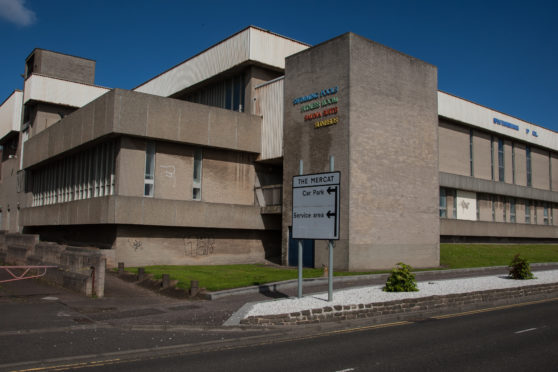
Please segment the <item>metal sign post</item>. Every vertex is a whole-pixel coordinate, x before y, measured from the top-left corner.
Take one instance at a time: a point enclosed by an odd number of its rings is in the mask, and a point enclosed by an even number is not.
[[[300,238],[298,241],[298,298],[302,298],[303,274],[303,246],[302,241]],[[301,158],[299,165],[299,174],[302,175],[303,173],[303,161]],[[294,233],[293,236],[294,238]]]
[[[329,240],[329,293],[328,300],[332,301],[333,263],[333,240],[339,240],[339,218],[340,172],[323,173],[293,176],[292,238],[300,239]],[[302,243],[299,239],[299,297],[302,297]],[[334,158],[330,156],[330,169],[333,169]],[[300,173],[302,173],[302,160],[300,166]]]
[[[333,240],[330,239],[328,243],[329,258],[328,267],[328,302],[333,301]],[[333,172],[334,168],[334,156],[330,156],[330,171]],[[336,214],[339,214],[338,209],[337,207]],[[339,198],[337,196],[337,204]],[[338,215],[336,220],[339,220]]]

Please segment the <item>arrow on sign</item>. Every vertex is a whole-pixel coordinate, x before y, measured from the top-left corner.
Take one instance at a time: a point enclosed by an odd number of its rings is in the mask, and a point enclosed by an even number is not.
[[[332,216],[336,216],[336,213],[330,212],[332,211],[328,211],[326,215],[327,215],[328,218],[331,218]]]
[[[327,193],[330,194],[332,192],[337,192],[337,188],[335,187],[330,187],[327,189]]]

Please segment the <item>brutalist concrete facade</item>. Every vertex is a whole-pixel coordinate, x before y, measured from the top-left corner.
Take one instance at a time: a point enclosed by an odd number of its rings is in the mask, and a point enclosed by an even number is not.
[[[330,156],[334,156],[335,170],[341,172],[340,237],[334,249],[334,265],[335,269],[356,270],[389,267],[402,260],[416,267],[438,266],[439,261],[438,173],[437,140],[437,69],[431,65],[351,33],[349,33],[289,57],[286,62],[284,105],[285,114],[284,131],[283,190],[283,252],[286,257],[288,228],[291,224],[292,178],[299,170],[299,160],[303,162],[304,174],[329,172]],[[315,266],[327,263],[326,241],[320,241],[315,247]]]
[[[314,47],[250,26],[129,91],[94,86],[95,61],[36,48],[27,59],[24,88],[18,100],[22,118],[10,120],[8,103],[0,105],[0,142],[4,147],[0,196],[1,228],[38,234],[46,241],[102,247],[110,267],[123,260],[127,265],[170,264],[210,264],[275,261],[290,264],[289,253],[296,245],[288,233],[292,222],[292,177],[298,174],[301,159],[304,174],[328,172],[332,156],[335,170],[341,172],[340,239],[334,243],[335,269],[356,270],[388,268],[401,261],[417,267],[438,266],[439,241],[556,241],[558,234],[558,162],[558,135],[552,131],[437,90],[437,67],[348,32]],[[319,267],[327,264],[327,241],[316,241],[310,266]]]

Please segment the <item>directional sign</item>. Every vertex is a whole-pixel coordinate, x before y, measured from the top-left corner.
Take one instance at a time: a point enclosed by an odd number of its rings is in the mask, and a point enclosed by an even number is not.
[[[314,174],[297,176],[293,177],[293,192],[292,237],[295,239],[312,239],[335,240],[339,240],[339,213],[340,179],[340,172]]]

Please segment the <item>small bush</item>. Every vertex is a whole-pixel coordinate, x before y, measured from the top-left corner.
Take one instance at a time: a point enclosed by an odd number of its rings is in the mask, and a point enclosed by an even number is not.
[[[386,286],[382,289],[387,292],[407,292],[418,291],[416,283],[414,274],[411,273],[411,267],[403,263],[398,263],[396,267],[392,271],[386,282]]]
[[[530,266],[528,261],[526,258],[520,257],[520,254],[516,254],[509,265],[509,276],[513,279],[533,279],[534,277],[530,269]]]

